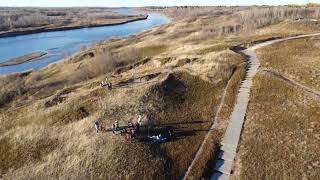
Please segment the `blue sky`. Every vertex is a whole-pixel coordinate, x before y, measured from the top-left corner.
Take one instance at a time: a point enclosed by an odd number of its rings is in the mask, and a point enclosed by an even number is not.
[[[148,6],[161,6],[184,5],[201,5],[199,6],[206,5],[250,5],[255,4],[260,5],[264,4],[269,5],[273,5],[296,4],[304,4],[310,2],[319,2],[319,0],[315,1],[301,0],[255,0],[257,1],[249,0],[207,0],[0,0],[0,6],[41,6],[54,7],[69,6],[94,6],[117,7],[125,7]]]

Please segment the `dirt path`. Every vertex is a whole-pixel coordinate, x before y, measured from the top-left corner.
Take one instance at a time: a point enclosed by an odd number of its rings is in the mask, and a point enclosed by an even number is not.
[[[280,79],[298,88],[299,88],[304,91],[311,96],[312,96],[316,99],[320,100],[320,92],[312,89],[290,78],[289,78],[282,74],[273,70],[267,69],[263,69],[263,71],[268,73],[275,77]]]
[[[252,79],[257,72],[260,65],[259,61],[255,52],[255,50],[272,44],[286,41],[296,39],[309,37],[316,36],[320,35],[320,33],[316,33],[312,34],[302,35],[280,39],[272,40],[258,44],[248,49],[241,51],[241,53],[245,54],[248,58],[249,68],[247,71],[246,78],[243,80],[239,90],[237,100],[230,118],[229,124],[228,126],[221,144],[222,145],[218,154],[214,170],[215,172],[211,178],[212,180],[221,179],[230,179],[230,175],[232,174],[234,161],[236,155],[238,144],[239,143],[242,129],[245,118],[250,95],[250,90],[252,86]],[[308,87],[300,86],[301,87],[310,89]]]

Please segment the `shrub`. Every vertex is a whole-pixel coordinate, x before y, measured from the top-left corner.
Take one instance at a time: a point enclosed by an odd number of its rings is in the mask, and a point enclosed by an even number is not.
[[[307,2],[306,7],[320,7],[320,4],[318,3],[308,3]]]
[[[4,105],[8,103],[13,99],[14,95],[14,93],[5,91],[0,91],[0,108],[4,106]]]
[[[36,27],[42,25],[50,24],[51,23],[50,18],[47,17],[42,15],[43,14],[32,14],[30,15],[17,17],[19,18],[17,20],[12,22],[13,28],[21,28],[32,27]]]
[[[4,17],[0,16],[0,31],[6,31],[10,29],[10,24],[9,20]]]

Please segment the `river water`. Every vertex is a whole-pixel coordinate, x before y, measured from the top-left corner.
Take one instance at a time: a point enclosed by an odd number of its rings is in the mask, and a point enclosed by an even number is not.
[[[120,25],[86,28],[71,30],[52,32],[48,32],[4,38],[0,38],[0,63],[10,59],[35,52],[47,52],[48,56],[40,60],[34,61],[12,66],[0,67],[0,74],[5,74],[23,71],[31,69],[36,70],[46,66],[51,63],[61,60],[67,54],[73,54],[77,52],[82,45],[89,45],[96,42],[116,37],[125,37],[145,30],[157,25],[161,25],[169,23],[170,20],[166,17],[157,13],[150,13],[147,20],[138,21]],[[130,9],[117,9],[118,12],[126,14],[134,14]]]

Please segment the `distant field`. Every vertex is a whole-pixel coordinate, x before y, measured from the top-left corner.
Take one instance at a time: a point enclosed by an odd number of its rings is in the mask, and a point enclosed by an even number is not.
[[[123,23],[130,21],[137,20],[146,18],[142,15],[125,15],[114,12],[111,8],[22,8],[0,7],[0,37],[23,34],[46,31],[51,31],[55,30],[76,28],[85,27],[114,24]]]

